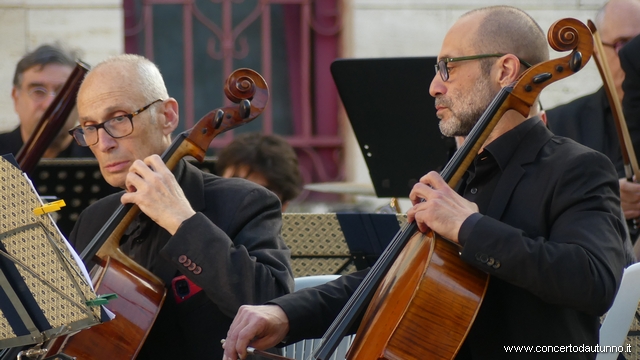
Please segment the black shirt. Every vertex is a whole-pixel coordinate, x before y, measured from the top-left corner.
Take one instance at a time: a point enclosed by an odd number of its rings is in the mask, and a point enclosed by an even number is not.
[[[475,224],[481,216],[480,214],[486,213],[493,195],[494,191],[498,190],[496,187],[501,174],[505,169],[520,143],[530,129],[534,126],[537,121],[541,121],[539,117],[534,116],[499,137],[486,146],[474,159],[474,160],[467,170],[457,190],[464,198],[477,204],[479,208],[479,214],[472,215],[464,221],[460,229],[458,238],[461,245],[465,245],[464,244]]]

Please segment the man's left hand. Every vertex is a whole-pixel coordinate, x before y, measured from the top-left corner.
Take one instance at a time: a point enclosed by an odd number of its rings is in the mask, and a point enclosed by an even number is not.
[[[410,194],[410,199],[414,205],[407,213],[408,221],[416,221],[421,232],[425,232],[429,229],[448,239],[457,243],[459,230],[462,224],[470,215],[479,211],[477,205],[465,199],[454,191],[444,180],[439,173],[432,171],[421,178],[419,183],[414,186]]]

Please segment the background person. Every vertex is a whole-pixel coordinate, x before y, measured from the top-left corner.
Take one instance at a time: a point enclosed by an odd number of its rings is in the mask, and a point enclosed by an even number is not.
[[[615,166],[618,173],[621,191],[621,204],[626,219],[630,220],[628,224],[632,242],[635,242],[640,233],[637,226],[631,220],[640,218],[640,184],[628,182],[625,178],[620,144],[612,114],[612,110],[603,86],[596,92],[585,96],[568,103],[546,111],[548,120],[548,127],[557,135],[568,137],[580,143],[605,154]],[[622,83],[625,75],[620,65],[619,52],[630,39],[640,34],[640,0],[609,0],[599,11],[594,20],[604,46],[605,56],[610,68],[617,95],[621,101],[624,97]],[[636,155],[640,160],[640,122],[634,118],[626,118],[627,124]]]
[[[76,56],[57,45],[44,44],[22,57],[16,66],[11,94],[15,111],[19,118],[19,126],[12,131],[0,135],[0,155],[11,153],[15,156],[26,142],[30,139],[42,116],[65,83],[76,65]],[[77,114],[73,111],[49,147],[44,151],[43,158],[68,157],[92,157],[93,155],[90,150],[77,145],[67,131],[77,124]]]
[[[297,156],[292,146],[282,137],[272,134],[267,135],[258,133],[245,133],[237,136],[231,143],[221,150],[217,157],[216,170],[223,178],[238,177],[247,179],[265,187],[273,192],[281,199],[283,212],[285,211],[290,201],[296,198],[302,190],[302,178],[299,167]]]

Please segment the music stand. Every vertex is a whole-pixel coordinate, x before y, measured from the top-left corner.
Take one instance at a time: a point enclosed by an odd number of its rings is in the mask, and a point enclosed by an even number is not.
[[[414,184],[424,175],[432,170],[440,171],[456,150],[454,139],[445,137],[440,133],[433,100],[428,91],[430,83],[435,74],[436,57],[405,57],[401,58],[381,58],[337,59],[331,65],[331,72],[355,135],[365,159],[377,197],[407,197]]]
[[[0,313],[0,348],[4,348],[31,345],[38,345],[53,338],[75,332],[107,320],[101,306],[94,306],[97,296],[91,286],[88,276],[81,266],[81,262],[57,228],[49,213],[39,215],[34,213],[34,209],[43,208],[43,204],[30,181],[17,166],[11,156],[10,161],[0,156]]]
[[[398,232],[402,224],[406,223],[406,215],[402,214],[360,213],[336,213],[336,215],[353,260],[357,269],[360,270],[373,266],[375,262]]]

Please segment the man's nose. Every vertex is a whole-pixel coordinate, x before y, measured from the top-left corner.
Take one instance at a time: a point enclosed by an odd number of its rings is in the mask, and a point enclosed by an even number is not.
[[[101,128],[97,130],[97,134],[98,142],[93,146],[95,146],[101,151],[107,151],[112,148],[116,146],[116,140],[106,132],[104,128]]]
[[[430,95],[435,98],[437,94],[438,95],[446,93],[446,87],[444,82],[437,72],[433,78],[430,85],[429,90]]]

